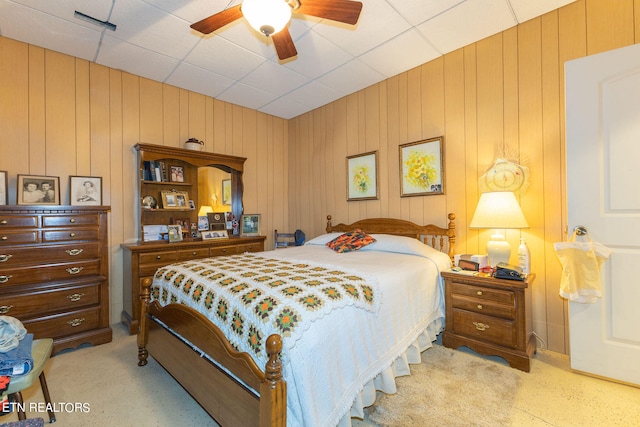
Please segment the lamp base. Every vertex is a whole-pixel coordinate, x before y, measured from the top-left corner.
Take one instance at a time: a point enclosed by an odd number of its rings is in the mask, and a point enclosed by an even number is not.
[[[489,259],[489,263],[491,267],[495,267],[498,263],[503,262],[508,264],[510,258],[511,248],[508,242],[506,241],[504,236],[498,233],[496,233],[491,236],[491,240],[487,242],[487,252]]]

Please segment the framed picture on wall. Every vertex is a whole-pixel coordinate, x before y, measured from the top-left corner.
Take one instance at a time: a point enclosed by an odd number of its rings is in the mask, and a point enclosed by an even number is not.
[[[76,176],[70,176],[70,205],[102,205],[102,177]]]
[[[444,168],[444,136],[405,144],[399,146],[401,197],[411,196],[438,195],[444,194],[445,173]]]
[[[0,205],[7,205],[8,203],[8,194],[7,190],[8,176],[6,171],[0,171]]]
[[[241,236],[260,236],[261,214],[250,214],[248,215],[242,215],[240,223],[240,232]]]
[[[59,177],[30,175],[18,175],[17,184],[17,205],[60,205],[60,190]]]
[[[378,151],[361,154],[346,157],[347,173],[347,201],[368,200],[374,200],[379,198],[378,193]]]

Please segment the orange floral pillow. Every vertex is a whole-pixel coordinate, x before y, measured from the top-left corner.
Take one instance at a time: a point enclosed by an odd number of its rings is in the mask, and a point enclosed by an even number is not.
[[[359,229],[354,229],[356,230],[342,234],[325,245],[337,252],[342,253],[355,251],[375,242],[376,239]]]

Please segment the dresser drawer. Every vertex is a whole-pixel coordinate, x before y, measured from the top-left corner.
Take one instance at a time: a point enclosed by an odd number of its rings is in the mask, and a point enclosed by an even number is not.
[[[205,258],[209,257],[209,248],[200,248],[196,249],[182,250],[178,251],[178,260],[180,261]]]
[[[58,242],[65,241],[88,240],[98,240],[99,236],[99,229],[81,229],[79,230],[70,230],[48,231],[43,231],[43,242]]]
[[[264,245],[260,243],[248,243],[246,244],[237,245],[236,248],[236,254],[241,254],[247,252],[259,252],[263,251],[263,249]]]
[[[34,333],[34,338],[56,338],[76,334],[94,329],[99,326],[99,312],[100,308],[96,307],[83,310],[31,319],[24,320],[22,323],[29,332]]]
[[[498,303],[477,298],[470,298],[458,295],[459,294],[453,294],[451,298],[452,300],[452,307],[489,315],[502,317],[508,319],[515,319],[516,310],[514,305],[496,304]]]
[[[10,286],[31,283],[45,282],[45,281],[66,279],[94,275],[100,275],[101,271],[99,259],[68,263],[52,264],[44,264],[32,266],[9,268],[6,269],[0,266],[0,289]]]
[[[458,309],[453,309],[453,332],[460,335],[478,339],[484,342],[491,342],[503,346],[513,348],[517,348],[517,331],[515,322],[507,320]]]
[[[453,282],[451,284],[451,293],[454,294],[480,298],[486,301],[493,301],[505,304],[513,305],[515,300],[513,291],[508,290],[496,289]]]
[[[220,256],[224,256],[233,255],[239,253],[236,246],[224,246],[220,247],[214,247],[210,248],[210,255],[211,257]]]
[[[36,230],[36,231],[10,232],[4,232],[0,228],[0,246],[12,245],[17,244],[29,244],[38,243],[40,240],[40,232]]]
[[[43,215],[42,219],[43,227],[63,227],[84,226],[91,225],[98,226],[100,222],[99,220],[99,216],[94,214],[84,214],[80,215]]]
[[[41,263],[44,258],[50,261],[64,261],[100,258],[100,242],[84,242],[75,244],[38,247],[14,247],[0,248],[0,270],[10,266],[25,264]]]
[[[38,317],[46,313],[52,313],[73,310],[91,305],[99,304],[100,294],[100,283],[93,283],[77,285],[64,286],[46,289],[40,289],[17,293],[14,295],[3,296],[0,308],[0,315],[7,315],[20,318],[33,317]]]
[[[153,276],[155,272],[158,268],[178,261],[178,255],[176,251],[169,252],[156,252],[140,254],[139,261],[139,276]]]
[[[38,227],[38,217],[34,215],[0,215],[0,230],[11,228],[34,228]]]

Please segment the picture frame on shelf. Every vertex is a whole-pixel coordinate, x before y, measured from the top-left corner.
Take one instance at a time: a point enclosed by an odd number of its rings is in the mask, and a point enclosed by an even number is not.
[[[222,204],[225,205],[231,205],[232,201],[231,180],[229,179],[226,179],[222,180]]]
[[[224,212],[211,212],[207,213],[209,228],[209,230],[227,230],[226,223],[226,216]]]
[[[184,173],[184,168],[181,166],[170,165],[170,181],[173,182],[177,182],[181,183],[185,182]]]
[[[444,136],[437,137],[400,145],[399,149],[401,197],[414,196],[437,195],[441,195],[445,194],[444,145]]]
[[[226,229],[224,230],[213,230],[203,231],[201,232],[202,240],[224,239],[228,238],[228,233]]]
[[[167,225],[168,239],[170,243],[179,242],[183,240],[183,234],[181,225],[172,225]]]
[[[209,230],[209,226],[208,217],[206,216],[198,216],[198,231],[207,231]]]
[[[8,203],[8,176],[7,171],[0,171],[0,205],[7,205]]]
[[[35,175],[27,175],[19,174],[17,177],[17,205],[60,205],[60,182],[59,177]]]
[[[166,191],[161,191],[162,207],[163,209],[167,209],[186,210],[190,209],[188,193],[185,191],[168,191],[164,190]]]
[[[378,190],[378,151],[373,151],[365,153],[346,157],[347,173],[347,201],[371,200],[375,200],[379,199]]]
[[[80,176],[70,176],[70,205],[81,206],[97,206],[102,205],[102,177]]]
[[[190,233],[191,227],[191,222],[189,218],[187,217],[183,217],[185,218],[172,218],[172,221],[171,219],[173,225],[180,225],[183,233]]]
[[[240,236],[259,236],[261,227],[261,214],[248,214],[241,216],[240,227]]]

